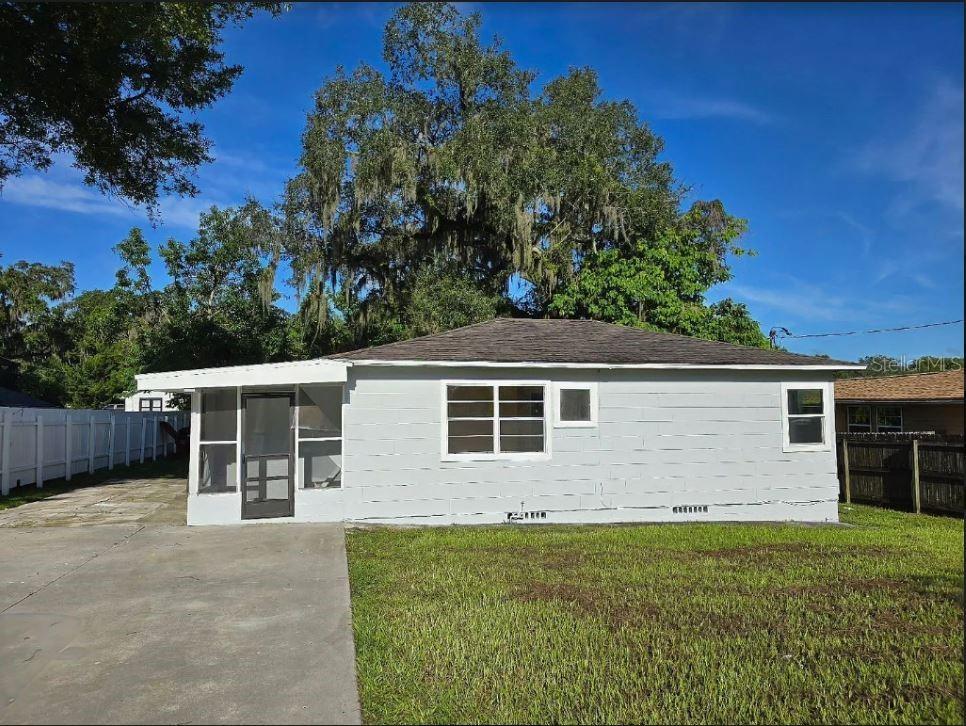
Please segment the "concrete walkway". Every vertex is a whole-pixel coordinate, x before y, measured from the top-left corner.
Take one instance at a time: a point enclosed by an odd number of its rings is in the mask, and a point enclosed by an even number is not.
[[[337,525],[263,524],[233,527],[190,528],[172,523],[183,504],[184,479],[159,479],[115,483],[76,491],[0,513],[0,723],[359,723],[343,528]]]

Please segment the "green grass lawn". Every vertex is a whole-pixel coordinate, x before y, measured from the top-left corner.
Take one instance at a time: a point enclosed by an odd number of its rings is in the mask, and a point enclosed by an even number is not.
[[[963,723],[963,521],[844,505],[841,519],[852,527],[781,525],[701,525],[506,527],[353,530],[347,535],[360,698],[367,722],[407,723],[604,722],[716,723],[755,722]]]
[[[109,480],[120,479],[147,479],[161,477],[186,476],[187,461],[185,457],[170,456],[153,462],[149,461],[144,464],[132,464],[128,466],[115,466],[114,470],[100,469],[91,474],[75,474],[70,481],[59,479],[47,481],[41,489],[31,485],[13,488],[8,496],[0,496],[0,511],[50,497],[80,488],[99,485]]]

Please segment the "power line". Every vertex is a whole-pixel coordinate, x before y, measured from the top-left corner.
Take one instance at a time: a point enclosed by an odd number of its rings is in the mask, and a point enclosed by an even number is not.
[[[850,331],[832,332],[813,334],[793,334],[787,328],[781,327],[772,328],[769,335],[773,343],[778,338],[794,338],[798,339],[809,338],[830,337],[847,336],[863,334],[869,334],[889,332],[898,332],[951,325],[963,323],[964,319],[954,320],[917,325]]]

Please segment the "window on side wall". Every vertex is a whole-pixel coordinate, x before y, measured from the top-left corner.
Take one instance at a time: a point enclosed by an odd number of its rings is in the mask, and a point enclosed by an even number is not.
[[[592,427],[597,425],[597,389],[594,383],[561,383],[555,385],[556,414],[555,421],[555,427]]]
[[[901,406],[876,406],[876,431],[884,433],[899,432],[903,430],[902,410]]]
[[[521,458],[547,453],[546,436],[545,384],[479,383],[446,383],[445,388],[445,405],[444,456],[448,458],[467,459]]]
[[[161,398],[141,398],[139,401],[139,411],[162,411],[163,407],[163,402]]]
[[[831,446],[827,423],[827,413],[828,387],[823,384],[784,384],[782,388],[783,430],[783,448],[787,451],[810,450],[830,450]]]
[[[871,433],[872,429],[872,415],[870,406],[847,406],[847,429],[849,433]]]

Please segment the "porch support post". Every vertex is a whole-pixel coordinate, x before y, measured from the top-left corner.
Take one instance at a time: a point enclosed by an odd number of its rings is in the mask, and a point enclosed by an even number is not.
[[[196,390],[190,394],[190,420],[189,443],[189,459],[188,490],[190,496],[198,493],[199,485],[200,453],[201,398],[201,392]]]
[[[294,387],[294,403],[295,407],[294,424],[294,442],[293,446],[294,450],[294,457],[293,462],[296,497],[301,485],[301,476],[299,464],[299,420],[300,412],[299,401],[300,387],[297,383]]]
[[[242,487],[242,483],[244,479],[243,473],[242,446],[242,389],[240,385],[236,389],[236,487],[244,499],[245,493]]]

